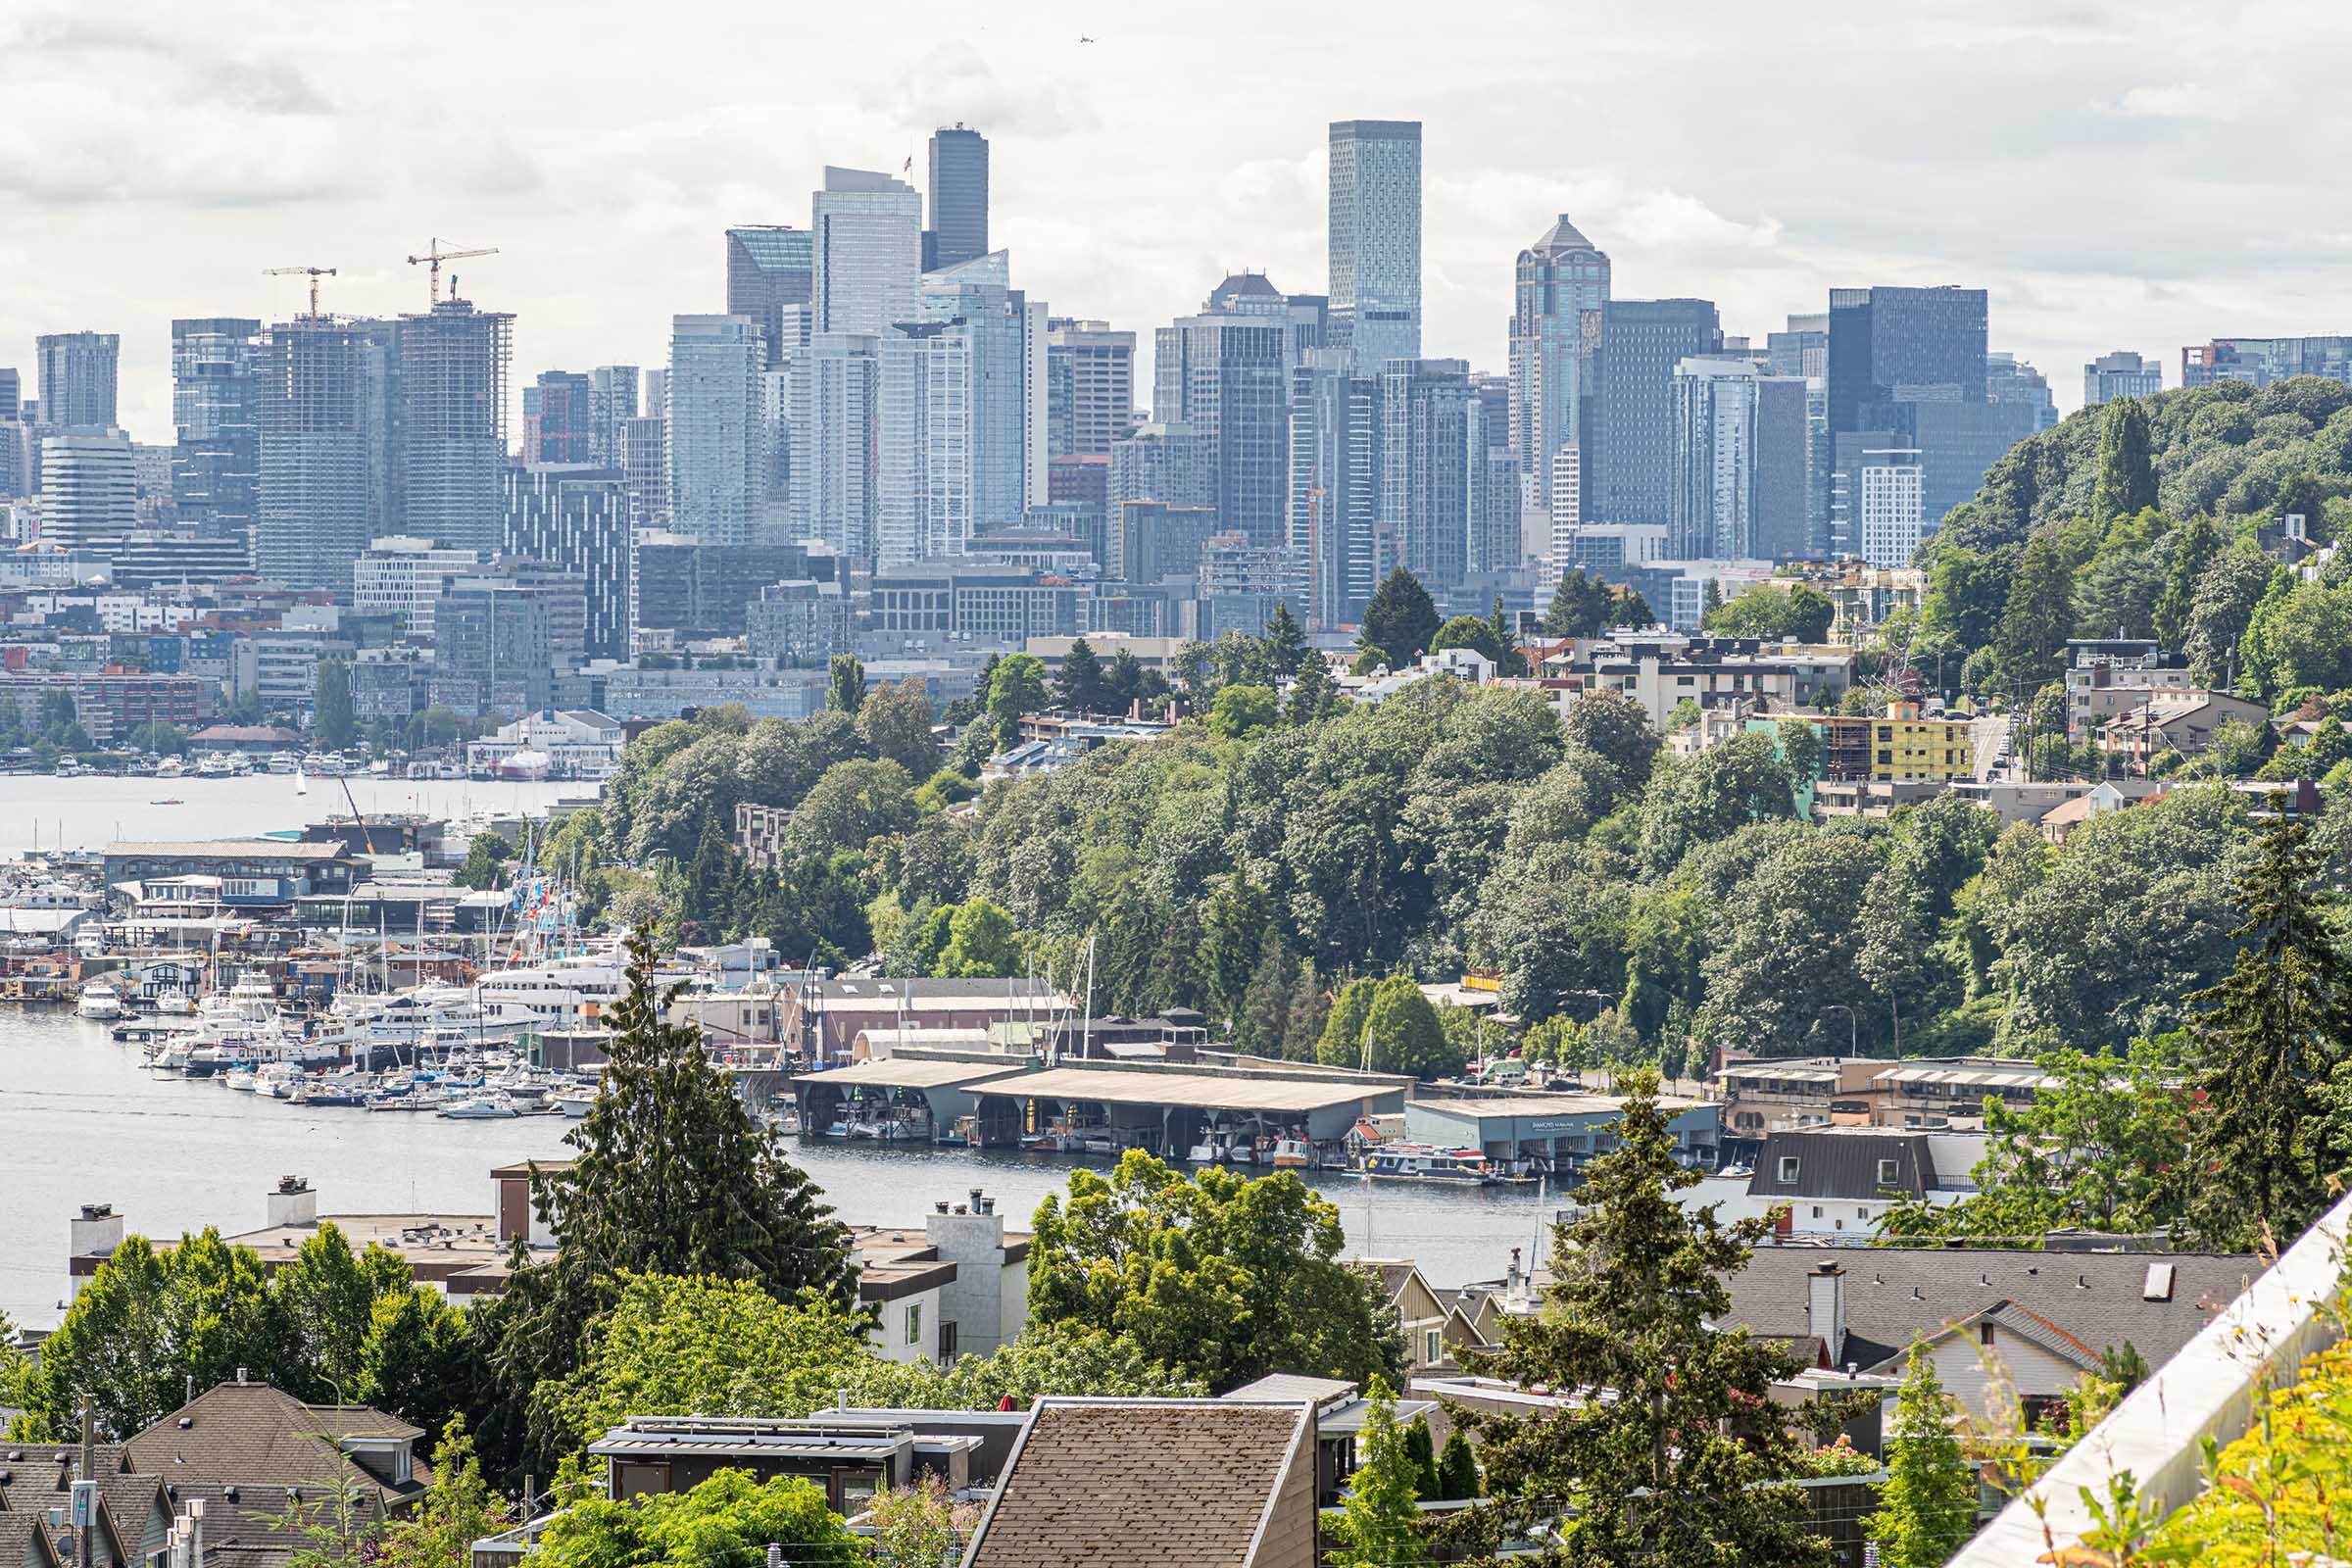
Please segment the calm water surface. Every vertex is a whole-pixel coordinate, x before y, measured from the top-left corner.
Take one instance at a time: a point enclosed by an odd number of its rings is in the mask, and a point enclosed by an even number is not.
[[[266,1194],[282,1174],[306,1175],[318,1191],[321,1212],[489,1212],[492,1167],[519,1159],[560,1155],[569,1123],[556,1116],[474,1123],[331,1107],[312,1110],[143,1068],[138,1047],[114,1043],[103,1027],[62,1011],[0,1007],[0,1307],[26,1325],[53,1325],[68,1296],[68,1222],[82,1202],[112,1201],[135,1233],[172,1236],[212,1222],[229,1233],[262,1226]],[[1529,1246],[1547,1207],[1525,1189],[1461,1190],[1387,1184],[1369,1192],[1362,1182],[1334,1174],[1313,1176],[1341,1209],[1351,1251],[1412,1256],[1441,1287],[1499,1276],[1511,1246]],[[1019,1226],[1078,1160],[1012,1153],[805,1142],[794,1151],[845,1219],[860,1223],[917,1223],[933,1202],[981,1186]]]
[[[561,794],[585,794],[588,784],[310,778],[307,794],[295,794],[295,776],[263,774],[231,779],[87,777],[65,780],[39,775],[0,775],[0,854],[18,855],[36,848],[101,849],[108,840],[235,837],[300,827],[349,813],[344,783],[364,813],[416,811],[457,817],[477,810],[526,810],[547,805]],[[155,804],[176,799],[176,807]]]

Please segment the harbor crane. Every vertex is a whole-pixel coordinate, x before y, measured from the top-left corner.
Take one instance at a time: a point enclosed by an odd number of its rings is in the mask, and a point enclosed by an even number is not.
[[[264,275],[277,276],[284,275],[304,275],[309,278],[310,298],[309,318],[316,318],[319,316],[319,277],[337,275],[336,269],[299,266],[266,269]]]
[[[437,236],[429,241],[427,253],[420,255],[410,255],[406,259],[410,265],[428,265],[428,308],[440,302],[439,282],[441,266],[444,262],[500,254],[497,247],[454,250],[442,250]],[[455,279],[453,272],[453,296]]]

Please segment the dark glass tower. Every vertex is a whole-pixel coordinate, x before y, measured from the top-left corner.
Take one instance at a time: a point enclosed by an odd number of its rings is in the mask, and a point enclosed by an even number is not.
[[[784,348],[783,314],[788,306],[808,306],[812,299],[813,236],[810,231],[786,225],[760,225],[727,229],[727,298],[725,315],[748,317],[756,322],[765,346],[765,366],[774,368]]]
[[[929,224],[925,236],[923,270],[946,270],[989,253],[989,144],[983,135],[958,123],[936,131],[930,142],[928,170]]]
[[[172,406],[175,439],[172,465],[172,484],[176,517],[200,536],[250,546],[257,515],[260,453],[257,354],[261,322],[254,318],[182,318],[172,322]]]
[[[1702,299],[1612,300],[1601,305],[1592,412],[1592,440],[1584,445],[1586,498],[1582,514],[1587,521],[1660,524],[1671,522],[1675,446],[1674,370],[1680,360],[1718,353],[1722,341],[1716,305]]]

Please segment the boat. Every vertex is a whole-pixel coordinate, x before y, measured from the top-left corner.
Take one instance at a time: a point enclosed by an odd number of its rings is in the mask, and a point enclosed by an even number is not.
[[[1468,1148],[1446,1149],[1429,1145],[1394,1144],[1367,1151],[1356,1168],[1370,1178],[1473,1185],[1490,1184],[1497,1179],[1482,1151]]]
[[[289,774],[298,772],[300,763],[297,756],[293,752],[281,751],[270,756],[266,764],[267,771],[273,774]]]
[[[298,1086],[288,1097],[289,1102],[309,1106],[326,1107],[363,1105],[365,1098],[353,1088],[337,1087],[322,1080]]]
[[[185,1035],[170,1037],[151,1053],[148,1064],[158,1069],[170,1071],[185,1071],[192,1046]]]
[[[1286,1137],[1273,1141],[1268,1162],[1279,1169],[1304,1169],[1316,1163],[1314,1152],[1311,1145],[1298,1138]]]
[[[578,1094],[556,1096],[553,1102],[557,1110],[566,1117],[572,1119],[581,1119],[587,1116],[595,1103],[596,1094],[592,1091]]]
[[[155,776],[159,778],[178,778],[184,776],[187,769],[179,757],[171,757],[163,760],[157,767]]]
[[[439,1116],[450,1119],[508,1119],[515,1117],[518,1113],[514,1106],[501,1100],[478,1094],[452,1103],[439,1110]]]
[[[193,1016],[195,1006],[186,993],[173,986],[160,991],[154,999],[154,1009],[157,1014],[165,1016]]]
[[[254,1064],[241,1064],[227,1070],[220,1075],[222,1083],[231,1090],[246,1093],[253,1093],[258,1089],[259,1070]]]
[[[196,767],[195,772],[197,777],[214,779],[231,777],[236,771],[235,762],[224,753],[212,753],[201,759]]]
[[[124,1004],[121,994],[113,984],[100,979],[84,986],[76,999],[75,1009],[78,1016],[98,1020],[112,1020],[127,1015],[129,1010]]]
[[[161,798],[150,800],[150,806],[177,806],[185,804],[185,800],[178,798]]]

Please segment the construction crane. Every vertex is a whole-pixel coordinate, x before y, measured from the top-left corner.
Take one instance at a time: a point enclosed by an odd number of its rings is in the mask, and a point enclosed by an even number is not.
[[[428,264],[428,308],[440,301],[439,281],[441,265],[446,261],[499,255],[496,247],[444,251],[437,237],[429,240],[428,251],[423,255],[410,255],[406,259],[410,265]]]
[[[310,304],[309,317],[316,319],[319,315],[319,288],[318,279],[322,276],[336,275],[336,269],[298,266],[265,270],[264,275],[306,275],[310,280]]]

